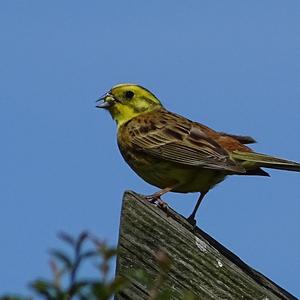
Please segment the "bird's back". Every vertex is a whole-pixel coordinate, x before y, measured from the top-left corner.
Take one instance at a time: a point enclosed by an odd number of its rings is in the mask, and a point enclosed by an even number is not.
[[[118,142],[119,148],[124,158],[134,171],[140,175],[146,181],[161,188],[178,183],[179,187],[176,191],[183,192],[188,192],[203,191],[211,188],[216,184],[224,179],[227,174],[242,174],[246,172],[243,167],[230,158],[230,151],[237,150],[250,152],[252,150],[233,137],[223,133],[219,133],[199,123],[193,122],[179,115],[170,112],[162,108],[158,108],[157,110],[139,115],[129,121],[121,126],[118,131]]]

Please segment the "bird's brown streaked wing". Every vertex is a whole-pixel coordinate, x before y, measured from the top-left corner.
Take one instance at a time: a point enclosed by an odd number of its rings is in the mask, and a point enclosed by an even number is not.
[[[168,161],[188,166],[198,166],[203,168],[241,173],[245,173],[245,169],[230,158],[227,151],[224,149],[216,142],[205,134],[198,125],[185,119],[185,122],[179,122],[183,120],[181,119],[176,120],[177,115],[173,115],[173,118],[168,120],[165,124],[153,122],[147,131],[142,126],[138,131],[138,125],[135,129],[135,133],[132,137],[132,142],[136,149],[144,152],[149,155]]]
[[[239,141],[240,143],[245,144],[251,144],[256,143],[256,140],[250,136],[237,135],[225,133],[223,132],[218,132],[221,136],[230,137],[235,139]]]

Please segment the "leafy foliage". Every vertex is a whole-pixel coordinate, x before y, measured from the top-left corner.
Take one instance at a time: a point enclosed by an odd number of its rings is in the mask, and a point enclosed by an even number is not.
[[[168,289],[160,290],[165,282],[167,273],[170,269],[171,263],[166,253],[162,250],[159,251],[156,258],[158,266],[159,272],[155,280],[151,279],[143,270],[133,270],[126,278],[118,276],[112,279],[109,276],[110,267],[112,259],[114,259],[118,252],[116,248],[110,247],[104,242],[98,239],[87,232],[82,232],[76,239],[65,233],[60,233],[59,238],[66,244],[71,247],[73,253],[70,255],[63,251],[56,249],[50,251],[51,258],[50,265],[53,275],[53,280],[38,279],[30,283],[30,287],[39,299],[54,300],[68,300],[72,299],[87,300],[108,300],[120,292],[131,284],[131,280],[135,280],[144,285],[149,286],[149,300],[165,300],[174,299],[174,294]],[[96,267],[100,273],[100,277],[96,279],[82,279],[79,275],[79,271],[83,263],[96,259]],[[35,298],[13,295],[0,296],[0,300],[30,300]],[[191,294],[187,294],[182,300],[192,300],[197,299]]]

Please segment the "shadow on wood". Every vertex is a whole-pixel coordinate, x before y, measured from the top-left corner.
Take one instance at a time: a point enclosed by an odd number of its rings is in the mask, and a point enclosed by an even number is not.
[[[142,196],[132,192],[126,192],[124,195],[121,216],[119,243],[119,254],[117,260],[117,275],[126,276],[135,269],[140,269],[144,271],[154,280],[159,272],[156,257],[161,248],[167,253],[171,261],[171,267],[161,288],[173,291],[173,299],[182,299],[184,294],[189,291],[196,295],[196,299],[259,299],[263,300],[280,299],[297,299],[286,291],[264,276],[247,265],[231,252],[199,228],[194,228],[181,216],[170,208],[168,215],[161,209],[147,202]],[[117,299],[149,299],[149,286],[132,279],[131,284],[115,298]]]

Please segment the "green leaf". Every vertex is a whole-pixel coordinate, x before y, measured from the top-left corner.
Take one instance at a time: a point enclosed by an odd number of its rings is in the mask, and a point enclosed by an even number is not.
[[[26,297],[14,295],[3,295],[5,296],[1,296],[0,299],[1,300],[31,300],[31,298],[30,297]]]
[[[72,269],[73,265],[71,260],[64,252],[54,249],[52,250],[50,250],[50,254],[64,265],[68,270]]]
[[[53,284],[52,283],[41,280],[37,280],[30,285],[33,290],[37,293],[46,297],[46,299],[53,299],[53,289],[55,289]]]
[[[70,235],[64,232],[60,232],[59,234],[58,232],[58,238],[70,245],[71,247],[75,247],[76,245],[76,240]]]
[[[82,245],[86,239],[87,239],[89,235],[87,231],[83,231],[79,236],[77,240],[76,239],[75,251],[77,255],[79,254],[81,249]]]
[[[79,258],[80,260],[89,258],[91,257],[95,257],[99,256],[99,252],[96,250],[89,250],[91,251],[87,251],[81,254]]]
[[[123,289],[130,284],[130,280],[124,277],[118,276],[110,283],[110,289],[112,293],[117,293]]]
[[[112,258],[118,254],[118,249],[111,247],[109,248],[107,248],[102,252],[104,260],[108,260]]]
[[[100,282],[99,282],[97,283],[96,283],[91,287],[92,293],[95,297],[96,295],[96,299],[107,300],[113,295],[111,291],[109,291],[108,286]]]
[[[92,281],[86,280],[81,280],[83,281],[78,281],[76,282],[69,288],[68,293],[70,296],[74,296],[75,295],[80,294],[80,293],[83,289],[90,288],[91,282]]]

